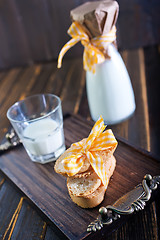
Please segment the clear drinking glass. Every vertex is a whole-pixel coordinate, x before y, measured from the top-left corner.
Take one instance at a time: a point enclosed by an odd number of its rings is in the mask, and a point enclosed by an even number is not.
[[[52,161],[56,160],[65,150],[64,134],[63,129],[63,118],[62,113],[61,102],[60,98],[52,94],[37,94],[39,95],[34,95],[27,98],[21,101],[17,102],[12,106],[8,109],[7,116],[11,123],[17,134],[21,140],[28,154],[32,161],[41,163],[43,164]]]

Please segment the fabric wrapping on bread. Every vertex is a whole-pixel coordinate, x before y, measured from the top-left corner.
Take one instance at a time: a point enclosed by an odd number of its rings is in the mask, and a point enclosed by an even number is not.
[[[111,130],[109,130],[111,129],[104,131],[105,127],[103,119],[101,115],[100,117],[95,124],[90,133],[88,137],[85,141],[81,141],[73,144],[73,148],[68,151],[71,152],[71,155],[65,158],[62,162],[64,169],[65,169],[68,176],[73,176],[77,173],[78,173],[81,168],[83,165],[86,159],[89,161],[92,167],[101,180],[104,186],[108,186],[108,177],[106,169],[104,166],[104,162],[103,159],[99,153],[99,151],[104,151],[112,147],[116,149],[117,143],[117,142]]]
[[[117,145],[117,142],[111,130],[102,132],[105,128],[102,116],[100,117],[94,126],[88,138],[86,138],[77,143],[72,144],[70,148],[64,152],[56,162],[54,168],[56,172],[62,175],[67,177],[67,186],[71,199],[78,205],[84,208],[89,208],[97,206],[103,200],[105,192],[109,182],[109,180],[113,173],[116,165],[116,161],[113,155]],[[90,159],[88,152],[90,152],[94,159]]]

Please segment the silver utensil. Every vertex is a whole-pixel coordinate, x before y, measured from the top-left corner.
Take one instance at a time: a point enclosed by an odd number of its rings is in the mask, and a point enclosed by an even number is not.
[[[11,128],[10,132],[9,132],[5,135],[5,139],[4,143],[0,144],[0,153],[2,153],[7,150],[11,148],[19,145],[20,143],[21,145],[21,142],[19,138],[15,132],[13,128]]]

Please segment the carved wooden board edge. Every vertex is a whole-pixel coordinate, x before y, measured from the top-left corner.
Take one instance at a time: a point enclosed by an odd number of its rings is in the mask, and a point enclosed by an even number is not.
[[[122,137],[119,136],[115,134],[115,136],[119,143],[120,142],[121,142],[125,144],[133,149],[138,152],[146,156],[147,157],[151,158],[159,162],[160,162],[160,156],[157,155],[152,152],[150,152],[142,148],[141,148],[138,146],[134,144],[133,144],[127,140]]]
[[[98,216],[96,220],[90,223],[87,229],[88,232],[100,230],[104,225],[108,225],[115,221],[116,220],[122,215],[127,215],[131,214],[136,211],[143,210],[146,204],[146,202],[148,202],[151,197],[152,191],[156,189],[157,189],[157,185],[160,184],[160,175],[152,177],[150,174],[147,174],[139,185],[138,185],[132,190],[117,200],[113,205],[109,205],[105,207],[101,207],[99,210],[100,215]]]

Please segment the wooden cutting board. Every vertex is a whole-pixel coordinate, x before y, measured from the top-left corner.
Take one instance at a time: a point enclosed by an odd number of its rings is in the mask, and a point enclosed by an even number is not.
[[[54,170],[54,163],[50,163],[43,165],[37,163],[33,163],[29,158],[23,147],[21,146],[7,152],[0,157],[0,168],[15,185],[31,200],[64,235],[66,237],[73,240],[76,239],[82,239],[96,237],[97,232],[88,234],[86,231],[88,224],[97,217],[99,207],[114,203],[117,199],[130,190],[139,183],[141,182],[145,174],[149,173],[154,176],[160,174],[160,162],[149,155],[138,150],[118,139],[119,144],[115,153],[115,156],[117,160],[117,164],[116,169],[108,187],[104,200],[101,205],[93,209],[82,209],[72,202],[68,194],[65,177],[58,175]],[[86,120],[79,116],[70,116],[64,120],[64,127],[66,143],[66,147],[69,147],[71,143],[78,141],[87,136],[91,130],[93,123]]]

